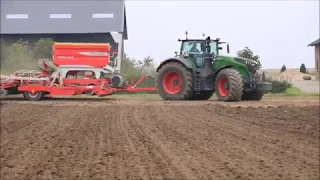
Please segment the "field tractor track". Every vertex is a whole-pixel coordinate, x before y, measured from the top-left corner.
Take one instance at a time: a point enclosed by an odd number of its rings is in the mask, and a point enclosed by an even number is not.
[[[292,102],[283,100],[266,100],[262,102],[252,103],[240,102],[235,105],[213,101],[191,101],[179,102],[153,100],[149,101],[133,100],[77,101],[49,101],[37,102],[19,101],[1,104],[1,158],[0,171],[1,179],[93,179],[232,179],[297,179],[319,179],[319,104],[310,100],[302,106],[294,106]],[[278,107],[273,106],[278,103]]]

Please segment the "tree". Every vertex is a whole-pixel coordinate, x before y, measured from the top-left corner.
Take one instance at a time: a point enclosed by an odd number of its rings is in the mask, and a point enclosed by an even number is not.
[[[251,51],[249,47],[245,47],[243,50],[239,50],[237,53],[238,57],[241,57],[253,60],[257,62],[260,69],[261,65],[262,67],[260,60],[259,61],[260,57],[258,55],[254,55],[253,51],[252,50]]]
[[[46,58],[51,59],[52,57],[52,47],[54,43],[54,40],[50,38],[40,38],[34,45],[33,51],[32,53],[34,54],[35,58],[39,59]]]
[[[300,72],[306,74],[307,72],[307,70],[305,64],[302,63],[300,67]]]
[[[34,59],[34,57],[31,51],[27,41],[22,41],[24,40],[20,39],[18,41],[10,45],[6,45],[3,41],[1,52],[1,73],[4,74],[8,74],[20,69],[33,69],[37,68],[37,63]]]
[[[144,58],[143,60],[137,60],[129,58],[124,52],[123,58],[122,56],[121,70],[121,74],[125,83],[126,81],[131,82],[132,79],[136,82],[141,76],[145,75],[154,77],[155,73],[155,68],[154,59],[149,56]],[[149,87],[154,85],[154,80],[150,79],[146,79],[138,86],[141,87]]]
[[[286,66],[284,64],[281,69],[281,73],[285,72],[286,70]]]

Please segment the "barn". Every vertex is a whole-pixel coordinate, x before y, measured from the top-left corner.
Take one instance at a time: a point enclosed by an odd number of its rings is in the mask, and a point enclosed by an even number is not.
[[[7,42],[14,42],[21,38],[31,44],[40,39],[41,38],[51,38],[58,42],[73,42],[110,43],[112,47],[112,50],[117,52],[121,56],[117,56],[120,60],[123,52],[123,42],[128,39],[125,2],[124,0],[111,1],[107,0],[101,0],[97,1],[93,0],[89,1],[81,0],[76,1],[72,0],[57,1],[51,0],[11,0],[9,1],[1,1],[1,39]]]
[[[315,60],[314,58],[315,62],[315,68],[316,72],[319,72],[320,68],[320,38],[314,41],[307,45],[310,46],[314,46]]]

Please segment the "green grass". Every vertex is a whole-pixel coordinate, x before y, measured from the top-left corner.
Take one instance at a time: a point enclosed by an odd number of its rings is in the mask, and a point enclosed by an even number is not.
[[[296,87],[291,87],[289,89],[288,87],[285,91],[285,92],[281,93],[269,94],[266,95],[270,96],[320,96],[320,94],[318,93],[308,93],[304,92],[298,88]]]
[[[300,89],[295,87],[291,87],[291,88],[286,89],[284,93],[286,95],[299,95],[304,94]]]

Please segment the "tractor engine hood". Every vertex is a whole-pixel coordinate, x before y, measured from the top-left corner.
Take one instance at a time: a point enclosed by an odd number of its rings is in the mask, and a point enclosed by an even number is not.
[[[257,62],[253,60],[247,58],[239,57],[234,57],[234,60],[240,63],[245,64],[250,72],[255,73],[259,68],[259,66]]]

